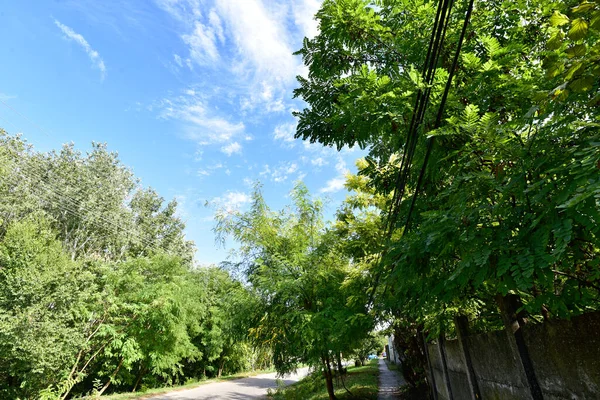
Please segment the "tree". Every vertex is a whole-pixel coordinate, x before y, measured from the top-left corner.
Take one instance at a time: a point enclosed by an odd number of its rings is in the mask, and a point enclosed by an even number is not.
[[[0,366],[0,398],[34,398],[50,384],[58,384],[67,372],[65,367],[73,364],[78,350],[86,342],[85,329],[89,313],[89,303],[94,297],[93,275],[79,263],[73,262],[62,249],[47,221],[32,216],[9,226],[0,245],[0,355],[3,361]]]
[[[183,222],[177,217],[176,201],[166,203],[154,190],[141,188],[133,175],[105,145],[95,144],[86,156],[67,144],[60,152],[38,153],[18,136],[10,136],[0,130],[0,359],[0,397],[62,399],[73,396],[177,383],[200,377],[187,367],[206,356],[206,367],[219,372],[246,368],[243,357],[250,351],[245,340],[246,328],[243,314],[246,290],[222,271],[199,272],[193,269],[193,244],[185,239]],[[204,281],[199,275],[211,279],[209,293],[203,293]]]
[[[176,215],[177,202],[173,200],[165,205],[165,201],[154,190],[141,188],[130,170],[121,163],[117,153],[108,151],[106,144],[92,143],[92,150],[84,156],[72,144],[64,145],[60,152],[38,153],[19,137],[13,137],[0,130],[1,158],[4,168],[3,173],[5,178],[0,187],[4,195],[0,201],[0,210],[4,210],[4,224],[37,211],[44,212],[72,258],[92,258],[109,261],[119,260],[142,255],[151,255],[161,251],[180,256],[189,266],[193,265],[193,244],[185,239],[183,232],[185,225]]]
[[[379,267],[385,294],[394,294],[380,299],[390,311],[402,309],[412,319],[426,325],[433,333],[446,330],[455,313],[496,316],[495,294],[520,293],[530,314],[566,316],[597,308],[598,285],[597,264],[598,233],[597,160],[597,110],[594,106],[598,88],[594,50],[583,52],[584,48],[594,48],[599,36],[589,25],[598,12],[595,4],[579,6],[563,15],[552,11],[568,9],[569,2],[480,1],[469,26],[444,114],[445,121],[439,129],[431,130],[432,122],[448,72],[460,26],[458,22],[462,12],[458,3],[447,33],[447,39],[438,64],[428,108],[409,175],[406,194],[398,208],[379,207],[385,222],[391,209],[401,216]],[[357,145],[371,148],[362,173],[379,195],[389,194],[394,187],[397,168],[394,161],[403,158],[416,92],[423,88],[419,76],[435,11],[432,2],[356,1],[326,1],[317,15],[321,34],[307,41],[299,52],[309,68],[308,78],[299,78],[300,87],[294,93],[308,104],[299,116],[297,137],[339,147]],[[431,147],[429,162],[425,167],[423,184],[416,190],[429,142]],[[410,230],[405,232],[403,226],[415,197]],[[573,68],[562,74],[565,62]]]
[[[335,399],[333,380],[336,354],[350,350],[357,335],[369,330],[370,319],[366,315],[365,304],[348,304],[344,284],[350,267],[347,259],[335,250],[335,236],[326,232],[322,216],[322,202],[311,199],[305,186],[298,183],[291,193],[294,204],[293,208],[276,212],[269,210],[258,187],[254,188],[252,209],[244,213],[219,213],[216,231],[221,238],[231,235],[240,245],[241,268],[259,301],[256,318],[250,333],[258,345],[268,345],[272,349],[275,368],[282,374],[294,370],[299,363],[307,363],[323,371],[330,399]]]

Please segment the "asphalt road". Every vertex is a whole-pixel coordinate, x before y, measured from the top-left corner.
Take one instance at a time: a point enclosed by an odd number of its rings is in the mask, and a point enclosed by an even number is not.
[[[251,377],[222,382],[211,383],[199,386],[196,388],[172,392],[156,396],[151,398],[153,400],[202,400],[207,399],[230,400],[253,399],[261,399],[265,397],[268,388],[277,388],[276,373],[270,373]],[[296,374],[285,376],[282,380],[286,385],[293,384],[308,374],[308,368],[300,368]]]

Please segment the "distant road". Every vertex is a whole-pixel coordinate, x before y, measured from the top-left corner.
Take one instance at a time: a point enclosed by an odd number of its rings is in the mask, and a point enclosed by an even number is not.
[[[252,377],[244,378],[228,381],[205,384],[192,389],[171,392],[151,397],[152,400],[195,400],[214,399],[231,400],[254,399],[260,399],[266,396],[268,388],[277,388],[276,373],[270,373]],[[282,380],[286,385],[293,384],[308,374],[308,368],[300,368],[296,374],[285,376]]]

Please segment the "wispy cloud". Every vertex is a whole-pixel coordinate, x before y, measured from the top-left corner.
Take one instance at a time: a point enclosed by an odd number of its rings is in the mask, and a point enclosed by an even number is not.
[[[196,141],[201,146],[214,144],[229,145],[234,145],[231,147],[232,153],[241,150],[240,144],[235,145],[235,138],[239,136],[242,137],[246,126],[241,122],[232,122],[225,117],[219,114],[218,110],[209,106],[207,101],[203,96],[192,89],[186,89],[182,95],[171,98],[165,98],[152,107],[159,109],[159,116],[164,119],[176,120],[181,122],[185,125],[185,135],[188,139]],[[236,149],[238,145],[240,148]]]
[[[219,197],[215,198],[210,202],[217,208],[218,212],[225,212],[230,213],[234,212],[238,210],[245,205],[252,201],[251,197],[247,193],[236,191],[229,191]]]
[[[240,152],[241,154],[242,147],[238,142],[234,142],[229,144],[222,147],[221,146],[221,151],[225,154],[229,156],[230,156],[235,153],[239,154]]]
[[[84,37],[80,34],[75,32],[74,30],[55,19],[54,21],[56,25],[64,34],[66,39],[73,41],[83,48],[94,65],[100,70],[101,74],[101,78],[104,79],[106,75],[106,68],[104,62],[97,51],[93,49]]]
[[[194,30],[189,34],[182,35],[183,41],[189,46],[190,52],[190,58],[200,65],[206,65],[218,61],[219,57],[219,53],[217,49],[217,35],[212,27],[206,26],[200,22],[196,21]]]
[[[317,157],[319,158],[311,159],[310,161],[312,165],[319,167],[325,166],[326,165],[330,163],[322,157]]]
[[[286,147],[295,147],[295,142],[294,136],[296,129],[296,124],[292,123],[287,123],[276,126],[273,135],[275,141],[280,141]]]
[[[17,96],[5,94],[5,93],[0,92],[0,100],[5,101],[6,101],[17,98]]]
[[[274,182],[278,182],[278,183],[287,181],[290,176],[295,173],[299,172],[299,167],[297,163],[293,162],[284,162],[275,167],[272,167],[267,164],[265,165],[259,175],[267,178]]]
[[[336,171],[337,171],[339,175],[327,181],[325,187],[321,188],[320,191],[322,193],[332,193],[337,192],[341,190],[345,187],[346,179],[346,175],[350,173],[346,163],[341,157],[338,157],[338,160],[335,166]]]
[[[337,177],[327,181],[326,186],[320,189],[321,194],[322,193],[332,193],[337,192],[343,189],[346,181],[344,177]]]
[[[265,0],[155,0],[156,4],[174,18],[182,41],[187,47],[188,55],[181,54],[181,59],[187,58],[197,65],[219,72],[221,76],[235,84],[231,86],[229,95],[235,97],[242,111],[258,111],[270,113],[285,112],[291,88],[295,83],[295,77],[304,70],[301,59],[292,54],[299,47],[303,35],[313,35],[316,31],[316,23],[312,18],[320,4],[320,0],[293,0],[288,3]]]
[[[304,36],[312,38],[318,34],[318,24],[314,16],[317,12],[322,4],[322,0],[297,0],[292,3],[292,8],[296,25],[300,27]]]
[[[222,163],[218,163],[216,164],[210,165],[205,168],[201,168],[197,170],[197,175],[201,177],[205,176],[209,176],[216,171],[225,167]]]

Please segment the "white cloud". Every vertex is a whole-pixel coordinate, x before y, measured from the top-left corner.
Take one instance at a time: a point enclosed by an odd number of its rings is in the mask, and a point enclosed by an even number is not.
[[[346,181],[344,177],[337,177],[328,181],[325,187],[321,188],[320,191],[322,193],[330,193],[337,192],[343,189]]]
[[[202,13],[201,12],[202,0],[155,0],[156,4],[163,9],[169,13],[170,15],[183,22],[190,22],[197,18],[201,17]]]
[[[321,6],[322,0],[299,0],[294,2],[292,7],[296,25],[300,27],[304,36],[311,38],[315,37],[319,31],[317,22],[314,17],[314,16]]]
[[[222,163],[216,163],[218,164],[209,165],[208,167],[204,168],[200,168],[197,172],[198,176],[209,176],[214,172],[225,167]]]
[[[217,1],[216,10],[225,22],[232,40],[236,46],[238,54],[246,64],[250,64],[253,70],[276,81],[293,80],[297,62],[292,54],[294,50],[291,46],[285,18],[274,9],[267,8],[266,3],[260,0],[230,0],[228,1]]]
[[[321,167],[329,164],[329,162],[322,157],[318,157],[318,158],[310,160],[311,164],[318,167]]]
[[[281,163],[276,167],[272,168],[267,164],[263,167],[263,171],[258,174],[261,176],[265,176],[274,182],[284,182],[288,180],[291,175],[299,171],[299,167],[297,163],[293,162],[289,162],[285,163]]]
[[[216,41],[216,34],[212,28],[196,21],[194,31],[190,34],[181,35],[183,40],[189,47],[191,59],[200,65],[205,65],[216,62],[219,58],[219,54]]]
[[[326,186],[320,189],[320,193],[332,193],[337,192],[343,189],[346,181],[346,175],[350,173],[346,163],[341,157],[338,157],[337,164],[336,162],[335,168],[339,175],[327,181]]]
[[[235,153],[241,153],[242,147],[238,142],[234,142],[222,147],[221,146],[221,151],[229,156],[230,156]]]
[[[224,211],[230,213],[239,210],[243,206],[251,202],[252,201],[251,197],[247,194],[242,192],[236,191],[229,191],[223,195],[212,200],[212,204],[216,206],[219,211]]]
[[[290,3],[265,0],[154,0],[158,5],[176,20],[180,36],[188,49],[188,56],[186,62],[191,69],[193,63],[220,75],[224,81],[231,82],[228,95],[235,99],[242,112],[255,111],[270,113],[282,113],[289,107],[288,100],[290,91],[295,84],[295,77],[305,69],[300,58],[292,54],[300,45],[302,34],[314,35],[316,23],[311,19],[319,6],[321,0],[294,0]]]
[[[104,62],[97,51],[93,49],[82,35],[77,33],[67,26],[55,19],[54,21],[56,25],[63,33],[68,40],[72,40],[83,48],[94,65],[100,70],[101,74],[101,78],[104,79],[106,72],[106,68]]]
[[[183,67],[183,62],[181,58],[178,54],[173,54],[174,60],[176,64],[180,67]]]
[[[287,147],[295,147],[295,142],[294,136],[296,129],[296,125],[292,123],[287,123],[276,126],[273,135],[275,141],[281,141]]]
[[[335,167],[338,172],[343,175],[349,173],[346,162],[340,157],[338,157],[338,162],[337,162]]]
[[[155,107],[160,110],[159,115],[160,118],[180,121],[186,125],[185,131],[185,135],[188,139],[196,141],[200,146],[215,144],[230,145],[234,145],[234,138],[240,136],[244,136],[245,125],[241,122],[232,122],[223,116],[219,115],[218,110],[209,107],[203,96],[192,89],[187,89],[183,95],[173,98],[166,98],[159,102]]]

